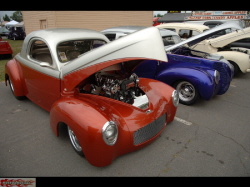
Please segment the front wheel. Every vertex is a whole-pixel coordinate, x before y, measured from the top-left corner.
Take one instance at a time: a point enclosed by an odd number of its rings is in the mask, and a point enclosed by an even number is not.
[[[241,71],[238,65],[239,64],[234,63],[236,62],[230,61],[229,62],[233,65],[234,69],[234,77],[238,75]]]
[[[179,102],[185,105],[191,105],[195,103],[199,98],[200,97],[198,92],[194,85],[187,81],[180,81],[174,84],[174,88],[178,91],[179,95]]]
[[[68,126],[68,133],[70,140],[71,144],[76,152],[77,152],[78,155],[83,156],[84,156],[82,149],[75,134],[73,130]]]

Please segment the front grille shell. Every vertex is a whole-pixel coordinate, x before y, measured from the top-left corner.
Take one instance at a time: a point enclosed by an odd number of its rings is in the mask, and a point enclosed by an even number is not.
[[[162,128],[166,125],[166,114],[164,114],[158,118],[147,125],[141,128],[134,132],[133,137],[134,141],[134,145],[138,145],[152,138],[160,132]]]
[[[213,64],[214,69],[220,72],[221,88],[217,94],[219,95],[225,93],[227,90],[229,86],[230,78],[227,71],[221,62],[217,62]]]

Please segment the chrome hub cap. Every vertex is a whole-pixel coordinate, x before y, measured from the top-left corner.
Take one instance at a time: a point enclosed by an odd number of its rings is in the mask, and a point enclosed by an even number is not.
[[[73,146],[76,150],[80,152],[81,150],[82,152],[82,149],[77,139],[75,134],[74,133],[70,128],[69,126],[68,129],[68,133]]]
[[[187,82],[184,81],[184,82],[179,83],[176,88],[178,90],[180,99],[184,101],[191,101],[195,96],[195,89],[193,85],[191,83]]]

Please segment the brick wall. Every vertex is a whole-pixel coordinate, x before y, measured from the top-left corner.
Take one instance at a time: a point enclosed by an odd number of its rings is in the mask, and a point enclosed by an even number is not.
[[[111,27],[120,26],[130,25],[141,26],[152,26],[153,11],[22,11],[25,28],[26,34],[28,34],[33,31],[43,29],[41,22],[47,28],[61,28],[66,27],[79,28],[83,28],[95,30],[100,31],[107,28]]]

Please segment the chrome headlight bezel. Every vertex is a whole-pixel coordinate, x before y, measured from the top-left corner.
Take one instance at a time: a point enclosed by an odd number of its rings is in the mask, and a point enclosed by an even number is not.
[[[113,121],[109,121],[105,123],[102,129],[102,135],[103,139],[106,144],[111,146],[115,144],[117,140],[118,136],[118,128],[115,122]]]
[[[214,79],[216,84],[218,84],[220,80],[220,75],[219,71],[215,70],[214,73]]]
[[[179,103],[179,94],[177,90],[174,90],[172,93],[172,101],[174,106],[177,107]]]

